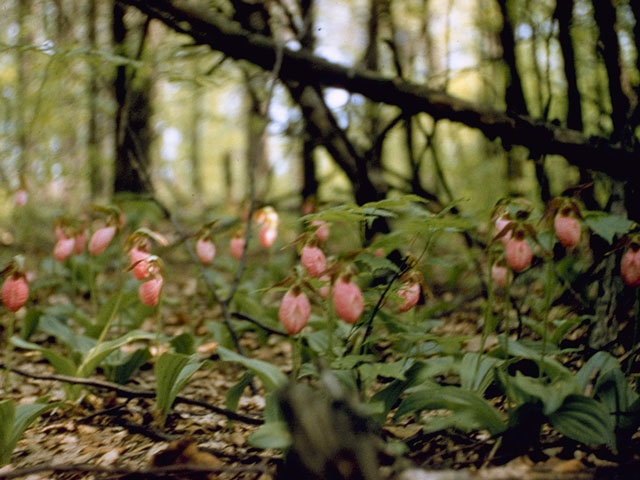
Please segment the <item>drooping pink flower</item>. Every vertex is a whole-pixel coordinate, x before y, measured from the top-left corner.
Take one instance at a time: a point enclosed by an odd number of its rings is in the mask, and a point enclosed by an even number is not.
[[[156,306],[159,300],[163,284],[163,279],[162,275],[158,274],[140,285],[139,290],[139,297],[141,301],[145,304],[149,306]]]
[[[83,253],[85,244],[86,242],[86,230],[83,230],[78,233],[76,233],[75,238],[75,243],[74,252],[77,256]]]
[[[624,254],[622,258],[620,267],[622,279],[626,285],[633,287],[640,286],[640,246],[636,244],[631,244],[631,245]]]
[[[326,258],[323,251],[317,246],[307,244],[302,248],[301,255],[301,263],[309,274],[313,277],[319,277],[326,271]]]
[[[307,325],[310,315],[311,307],[307,295],[297,287],[293,287],[287,291],[282,300],[279,309],[279,319],[289,334],[294,335],[298,333]]]
[[[131,270],[135,278],[142,280],[146,279],[149,275],[149,264],[146,259],[151,254],[144,249],[139,246],[135,246],[129,251],[130,265],[134,267]]]
[[[62,262],[68,258],[72,254],[74,250],[76,241],[75,237],[65,237],[59,238],[54,247],[53,254],[56,261]]]
[[[508,284],[509,276],[508,269],[503,265],[498,264],[494,264],[491,270],[492,280],[498,287],[502,288],[506,288],[507,282]]]
[[[273,227],[266,224],[260,228],[259,235],[259,240],[262,246],[266,248],[270,247],[274,242],[277,237],[277,227]]]
[[[245,242],[244,237],[240,236],[233,236],[230,241],[230,252],[233,257],[238,260],[242,259],[242,254],[245,246]]]
[[[521,272],[530,266],[533,256],[530,245],[524,237],[514,237],[507,242],[505,248],[505,258],[508,265],[516,272]]]
[[[28,284],[24,275],[19,273],[14,273],[7,277],[2,286],[1,293],[2,302],[8,310],[15,312],[21,308],[27,301],[29,290]]]
[[[503,231],[511,222],[510,218],[505,214],[498,217],[495,221],[496,235]],[[501,242],[505,245],[511,239],[512,235],[512,231],[508,231],[500,238]]]
[[[321,281],[325,282],[318,290],[319,295],[324,299],[325,299],[329,298],[331,277],[327,274],[320,276]]]
[[[398,297],[402,300],[398,308],[398,312],[405,312],[409,310],[415,306],[419,300],[420,296],[421,289],[419,283],[406,283],[401,286],[397,293]]]
[[[105,251],[108,246],[114,237],[116,233],[116,227],[111,225],[100,228],[95,231],[92,236],[89,243],[89,252],[93,255],[98,255]]]
[[[210,237],[205,236],[198,239],[196,243],[196,253],[198,257],[203,264],[210,264],[213,260],[215,256],[216,252],[216,248]]]
[[[364,301],[362,293],[358,285],[351,281],[350,277],[344,275],[336,281],[333,287],[333,304],[337,315],[343,320],[348,323],[355,323],[363,312],[364,308]]]
[[[330,234],[330,224],[322,220],[313,220],[311,223],[312,226],[317,227],[315,231],[315,238],[321,243],[326,242]]]
[[[577,219],[560,211],[554,218],[554,229],[561,244],[566,248],[571,248],[576,246],[579,241],[581,233],[581,226]]]

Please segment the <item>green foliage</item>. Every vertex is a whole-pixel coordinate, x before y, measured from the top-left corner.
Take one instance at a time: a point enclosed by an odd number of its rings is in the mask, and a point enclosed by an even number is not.
[[[0,401],[0,466],[9,462],[13,451],[18,441],[26,429],[42,414],[56,407],[59,403],[39,403],[15,405],[13,400],[8,399]]]
[[[620,236],[627,233],[633,224],[633,222],[625,218],[615,215],[598,211],[587,211],[584,216],[584,221],[591,230],[605,240],[611,245],[616,235]]]
[[[285,385],[287,381],[286,377],[278,368],[271,364],[260,360],[247,358],[223,347],[218,347],[218,353],[223,361],[238,363],[253,372],[260,380],[267,391],[273,391]]]
[[[401,403],[397,410],[394,419],[399,419],[406,415],[428,409],[445,409],[451,412],[443,417],[429,418],[427,428],[430,432],[453,427],[465,431],[486,429],[493,435],[503,432],[506,428],[506,423],[501,414],[488,402],[477,393],[456,387],[442,387],[434,385],[409,394]]]
[[[156,407],[161,415],[162,423],[164,423],[175,399],[193,375],[205,362],[199,361],[196,356],[190,356],[176,353],[166,352],[158,358],[155,364],[156,388]]]

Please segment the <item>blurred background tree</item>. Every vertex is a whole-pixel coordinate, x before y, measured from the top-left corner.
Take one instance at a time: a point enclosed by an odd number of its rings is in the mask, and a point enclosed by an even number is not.
[[[485,213],[502,195],[525,195],[535,202],[546,201],[575,183],[596,182],[582,194],[588,208],[625,206],[632,218],[640,218],[637,183],[623,175],[638,152],[636,129],[640,118],[636,98],[639,75],[640,8],[633,1],[431,0],[276,0],[268,2],[241,0],[139,2],[135,0],[6,0],[0,7],[1,38],[0,77],[2,96],[0,175],[6,202],[22,184],[58,208],[71,209],[89,199],[106,199],[116,192],[145,192],[151,187],[168,204],[201,206],[243,201],[247,194],[247,158],[259,154],[258,197],[260,202],[289,201],[292,206],[312,197],[317,202],[378,200],[399,192],[413,192],[430,200],[436,211],[455,200],[462,213]],[[250,43],[266,41],[274,59],[287,51],[312,53],[311,63],[318,75],[282,67],[268,113],[267,141],[256,139],[256,119],[268,101],[269,59],[256,61]],[[395,102],[393,87],[381,92],[355,75],[349,80],[326,74],[332,63],[413,88],[424,106],[398,94]],[[219,34],[219,43],[206,46],[209,24],[231,27],[234,35]],[[387,229],[382,221],[368,233]],[[237,40],[243,36],[250,39],[248,47]],[[331,64],[312,63],[319,58]]]

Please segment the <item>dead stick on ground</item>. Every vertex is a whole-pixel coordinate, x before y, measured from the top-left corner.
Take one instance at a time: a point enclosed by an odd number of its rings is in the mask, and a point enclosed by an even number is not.
[[[82,385],[113,391],[120,396],[127,398],[155,398],[156,394],[155,390],[148,390],[125,386],[102,380],[75,377],[63,375],[50,374],[36,374],[24,371],[13,367],[11,371],[19,375],[40,380],[58,381],[66,383]],[[178,395],[174,402],[189,405],[196,406],[207,409],[224,416],[230,419],[254,425],[261,425],[264,421],[260,418],[241,414],[198,400]]]
[[[136,469],[120,467],[107,467],[88,464],[42,464],[14,470],[10,472],[0,473],[0,480],[6,480],[23,477],[38,473],[47,472],[64,472],[87,473],[101,474],[108,475],[108,478],[113,478],[113,475],[129,475],[146,476],[143,478],[165,478],[172,473],[186,474],[193,473],[221,473],[236,474],[257,473],[271,475],[275,475],[272,470],[264,466],[259,465],[236,467],[220,467],[202,466],[186,464],[182,465],[174,465],[163,467],[158,467],[143,469]]]

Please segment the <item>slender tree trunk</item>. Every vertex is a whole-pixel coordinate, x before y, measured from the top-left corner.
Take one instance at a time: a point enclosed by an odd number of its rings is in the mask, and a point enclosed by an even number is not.
[[[198,199],[202,198],[203,186],[202,182],[201,161],[201,135],[202,105],[203,99],[202,88],[198,85],[193,85],[191,95],[191,114],[189,132],[190,140],[189,144],[190,148],[191,180],[192,192],[193,196]]]
[[[117,65],[114,88],[117,107],[115,127],[115,149],[116,155],[115,162],[114,193],[122,192],[145,193],[148,189],[148,154],[151,138],[151,133],[148,125],[151,112],[150,93],[151,84],[150,79],[135,79],[129,72],[125,65]],[[127,27],[124,20],[125,8],[114,0],[113,7],[113,35],[116,53],[126,57]]]
[[[102,195],[104,187],[104,182],[100,157],[100,142],[98,132],[98,100],[100,93],[97,79],[98,75],[96,67],[91,63],[89,66],[90,71],[89,76],[89,81],[87,89],[88,98],[89,114],[88,134],[87,143],[87,153],[89,171],[90,195],[92,199],[98,198]],[[97,23],[97,0],[88,0],[88,39],[90,48],[97,49],[96,21]]]
[[[18,165],[18,172],[22,183],[27,171],[29,162],[29,151],[26,120],[24,114],[25,110],[24,105],[27,105],[26,96],[26,87],[27,80],[25,56],[23,48],[28,42],[28,38],[25,19],[30,9],[31,0],[18,0],[16,13],[18,29],[18,47],[16,50],[16,94],[14,112],[16,120],[17,142],[19,150]]]
[[[316,167],[314,157],[316,142],[309,134],[306,127],[303,138],[302,153],[302,161],[303,181],[301,193],[303,201],[309,198],[318,200],[318,193],[319,183],[316,173]],[[300,41],[303,48],[313,51],[315,46],[314,23],[314,0],[301,0],[299,4],[303,21],[303,29],[300,36]]]

